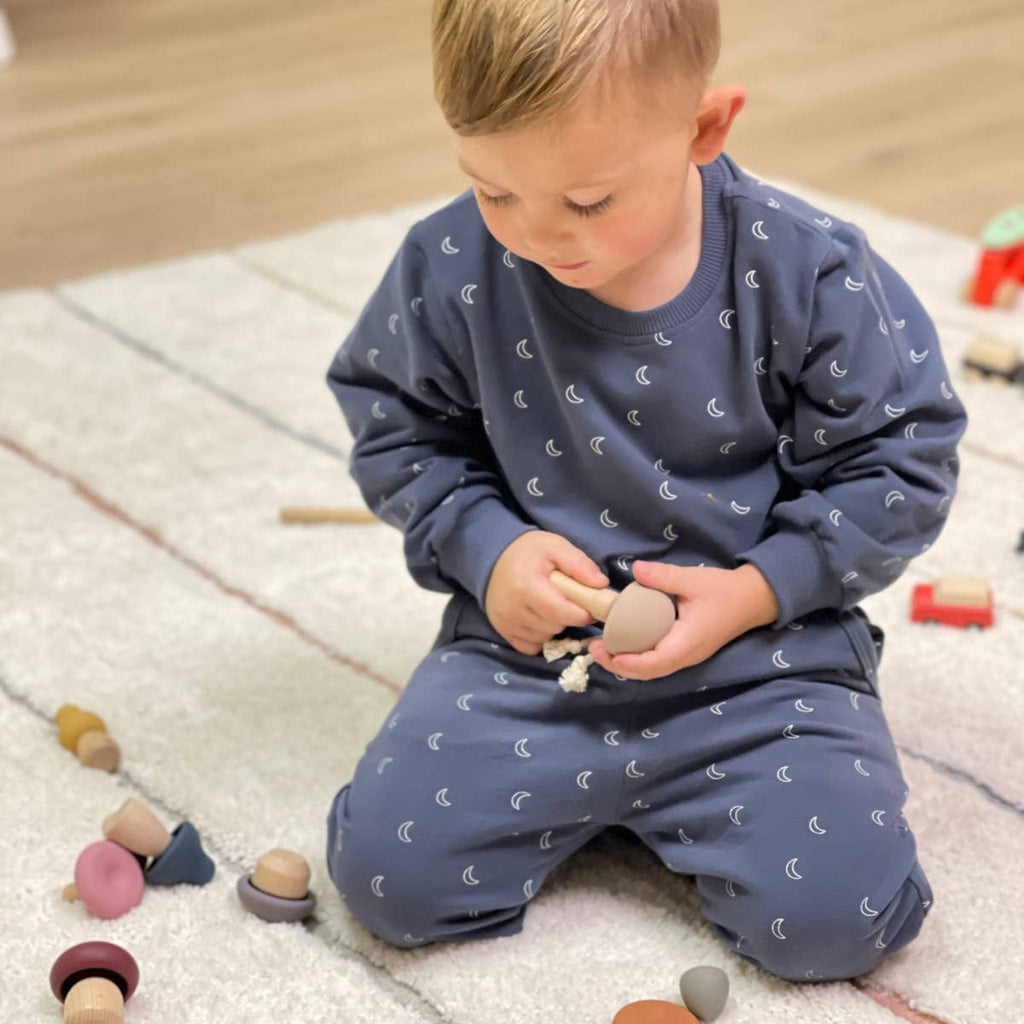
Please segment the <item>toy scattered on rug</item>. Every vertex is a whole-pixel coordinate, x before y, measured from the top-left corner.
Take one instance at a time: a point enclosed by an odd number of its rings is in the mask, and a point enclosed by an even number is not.
[[[51,990],[64,1007],[63,1024],[122,1024],[124,1004],[136,990],[139,980],[139,968],[133,957],[123,947],[104,941],[88,941],[71,947],[61,954],[50,968],[49,981]]]
[[[152,858],[145,870],[145,880],[149,885],[207,884],[215,873],[215,863],[203,850],[197,831],[189,821],[184,821],[171,832],[166,829],[152,811],[135,798],[128,798],[118,810],[104,818],[102,828],[105,837],[144,859]]]
[[[74,866],[74,882],[63,889],[63,898],[69,902],[81,901],[90,913],[102,919],[115,919],[127,913],[141,902],[145,887],[143,869],[138,858],[115,842],[101,841],[90,844],[79,855]]]
[[[1019,285],[1024,283],[1024,204],[1005,210],[993,218],[983,229],[981,240],[982,249],[975,274],[965,283],[963,296],[966,301],[983,306],[998,306],[1009,310],[1015,305]]]
[[[661,1000],[642,1000],[628,1004],[617,1012],[611,1024],[699,1024],[698,1019],[686,1009],[677,1004]]]
[[[565,596],[605,624],[602,636],[606,649],[612,654],[641,653],[651,650],[668,633],[676,619],[676,602],[668,595],[633,581],[620,592],[612,588],[591,588],[556,570],[550,574],[550,580]],[[584,650],[592,638],[580,640],[566,638],[549,641],[543,645],[544,658],[550,663],[570,653],[578,655],[560,677],[559,683],[566,692],[585,692],[589,679],[588,668],[594,658]]]
[[[96,714],[83,710],[72,704],[65,704],[58,709],[55,716],[60,744],[74,754],[83,765],[110,772],[116,771],[120,763],[120,751],[116,742],[108,734],[103,720]]]
[[[687,1008],[701,1021],[708,1024],[719,1016],[724,1008],[728,997],[729,989],[728,978],[724,971],[710,965],[701,965],[688,970],[680,977],[679,986],[681,997]]]
[[[724,1008],[728,998],[729,984],[726,974],[716,967],[704,965],[688,969],[680,978],[679,989],[685,1008],[671,1002],[660,1000],[644,1000],[628,1004],[619,1011],[614,1018],[612,1024],[708,1024],[718,1018]]]
[[[315,895],[309,890],[310,870],[307,862],[299,853],[286,849],[274,848],[260,857],[253,872],[239,878],[236,889],[243,906],[258,917],[271,923],[300,921],[312,915],[316,902]]]
[[[988,628],[995,624],[993,595],[987,580],[976,577],[962,577],[949,576],[939,578],[933,583],[918,583],[913,589],[911,601],[911,622],[941,623],[962,628]]]
[[[367,509],[363,508],[329,508],[307,507],[285,507],[280,510],[280,522],[288,524],[317,525],[331,523],[359,524],[380,522],[379,518]]]
[[[197,832],[189,821],[182,822],[171,834],[146,806],[134,798],[128,798],[118,810],[104,818],[102,828],[105,840],[88,845],[75,862],[74,884],[64,889],[64,898],[69,901],[79,899],[94,916],[108,919],[122,916],[142,901],[145,885],[207,884],[215,874],[215,864],[204,852]]]
[[[987,336],[978,336],[968,343],[962,362],[965,378],[972,381],[982,379],[999,384],[1009,384],[1024,383],[1024,360],[1021,356],[1019,346],[1003,339]]]

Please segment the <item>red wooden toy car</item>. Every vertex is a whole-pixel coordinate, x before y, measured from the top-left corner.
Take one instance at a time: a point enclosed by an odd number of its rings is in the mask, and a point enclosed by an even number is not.
[[[994,218],[984,229],[981,239],[982,249],[979,259],[976,274],[965,285],[965,296],[969,302],[984,306],[996,305],[1007,309],[1012,308],[1016,301],[1018,287],[1024,283],[1024,206],[1018,206],[1005,211]]]
[[[915,622],[937,622],[964,628],[970,627],[983,628],[991,627],[994,623],[993,599],[987,580],[970,577],[945,577],[938,579],[934,584],[919,584],[914,587],[912,598],[911,620]]]

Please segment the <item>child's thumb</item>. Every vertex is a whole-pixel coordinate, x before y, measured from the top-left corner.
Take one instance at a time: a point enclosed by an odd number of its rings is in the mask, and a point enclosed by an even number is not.
[[[635,561],[632,566],[634,578],[644,586],[669,593],[682,595],[692,569],[667,563],[640,561]]]

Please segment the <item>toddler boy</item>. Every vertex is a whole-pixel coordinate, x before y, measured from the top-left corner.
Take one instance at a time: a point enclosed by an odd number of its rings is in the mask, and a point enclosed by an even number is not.
[[[632,830],[673,871],[693,877],[713,931],[739,955],[788,980],[829,980],[859,975],[913,940],[933,900],[902,810],[907,792],[876,688],[883,636],[857,602],[891,583],[941,532],[956,485],[955,445],[966,425],[929,318],[903,280],[872,251],[860,230],[746,174],[722,150],[746,96],[739,85],[708,88],[720,45],[717,3],[703,0],[435,0],[435,91],[473,190],[414,226],[330,369],[328,378],[354,437],[350,469],[370,507],[403,532],[409,570],[421,586],[452,593],[438,637],[328,814],[328,867],[349,908],[373,933],[401,947],[519,932],[527,904],[557,864],[612,824]],[[593,637],[601,628],[549,581],[555,568],[594,588],[638,581],[675,595],[680,613],[671,633],[650,653],[612,657],[597,639],[587,691],[567,694],[539,651],[552,636]]]

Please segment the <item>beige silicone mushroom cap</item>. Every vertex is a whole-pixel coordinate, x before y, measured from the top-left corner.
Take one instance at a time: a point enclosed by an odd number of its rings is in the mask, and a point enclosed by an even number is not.
[[[645,587],[634,581],[626,587],[615,601],[605,625],[603,636],[605,647],[613,655],[627,653],[642,653],[654,648],[670,629],[676,618],[676,605],[674,600],[663,592]]]

